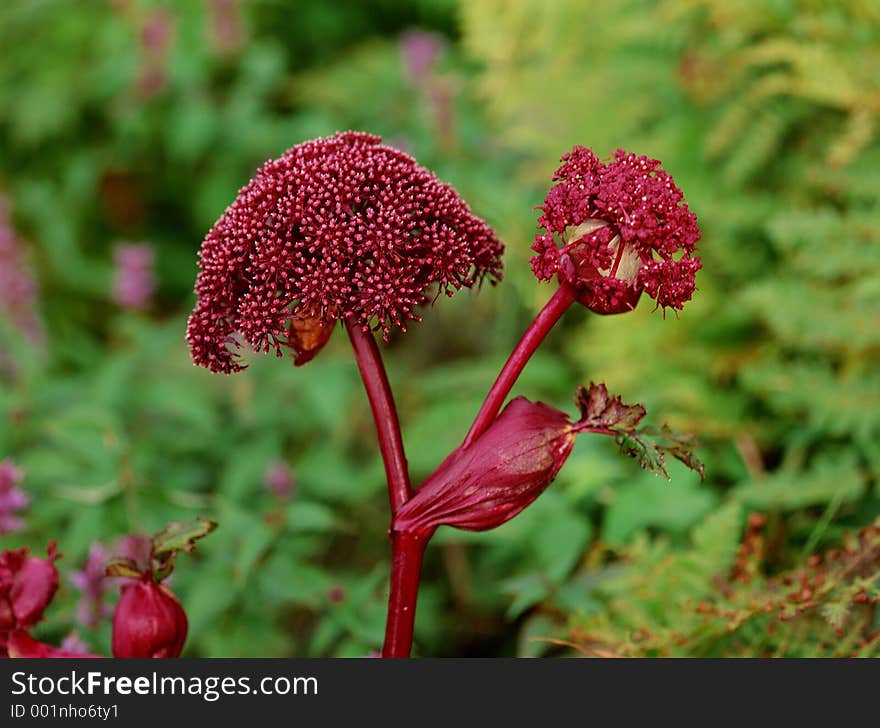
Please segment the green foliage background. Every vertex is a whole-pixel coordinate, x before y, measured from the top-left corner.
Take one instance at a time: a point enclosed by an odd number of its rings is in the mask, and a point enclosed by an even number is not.
[[[582,437],[556,483],[523,515],[491,534],[442,531],[429,551],[417,622],[418,654],[499,656],[553,654],[826,655],[872,652],[873,609],[848,618],[852,584],[822,595],[821,619],[783,621],[756,614],[778,587],[772,576],[795,572],[806,559],[874,521],[880,504],[880,178],[880,7],[872,0],[569,0],[305,1],[259,0],[234,5],[242,43],[224,48],[211,32],[220,2],[9,0],[0,9],[0,183],[38,283],[47,345],[33,347],[2,319],[3,346],[17,373],[0,383],[0,458],[11,457],[26,470],[27,530],[2,542],[41,550],[54,537],[65,554],[61,571],[79,568],[91,544],[203,514],[221,527],[178,565],[173,582],[192,620],[187,654],[194,656],[360,656],[382,644],[388,565],[386,495],[369,412],[343,335],[306,368],[258,357],[246,372],[227,378],[191,366],[183,339],[200,239],[261,162],[306,139],[351,127],[379,133],[453,184],[508,245],[504,285],[440,302],[417,327],[384,347],[415,481],[420,481],[459,442],[502,361],[551,288],[536,284],[527,267],[536,214],[559,156],[574,144],[592,145],[601,156],[620,146],[661,159],[682,188],[704,231],[699,292],[678,318],[642,307],[631,315],[601,318],[571,311],[530,365],[515,391],[567,408],[576,383],[602,379],[626,401],[644,401],[652,420],[701,435],[707,482],[674,464],[670,483],[640,471],[605,439]],[[147,240],[157,248],[158,293],[148,313],[123,312],[111,301],[112,249],[120,240]],[[398,39],[413,26],[439,33],[448,40],[430,80],[415,86],[404,72]],[[730,578],[749,511],[767,514],[762,557],[745,596]],[[173,28],[158,91],[145,93],[143,29],[161,11]],[[77,593],[66,579],[39,636],[58,641],[72,625]],[[296,498],[279,504],[262,485],[266,466],[282,458],[296,472]],[[861,588],[875,598],[880,563],[871,540]],[[98,650],[109,651],[109,625],[79,632]],[[729,612],[722,621],[695,609],[706,600]]]

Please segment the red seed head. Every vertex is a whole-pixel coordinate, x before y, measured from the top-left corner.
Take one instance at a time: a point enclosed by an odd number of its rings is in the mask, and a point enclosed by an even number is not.
[[[293,349],[304,363],[330,335],[319,327],[347,317],[364,327],[381,330],[387,339],[393,326],[405,330],[408,320],[420,320],[414,309],[427,301],[430,289],[448,293],[478,284],[485,278],[500,280],[502,245],[485,222],[474,216],[455,191],[404,153],[381,144],[381,138],[363,133],[348,132],[299,144],[263,166],[210,231],[202,244],[196,290],[198,301],[189,322],[187,338],[194,361],[215,371],[230,373],[243,368],[230,348],[238,331],[259,351]],[[303,337],[310,345],[301,351]]]
[[[147,578],[124,586],[113,617],[112,650],[114,656],[120,658],[174,658],[180,655],[186,638],[188,626],[186,614],[175,595],[166,587]]]
[[[438,525],[451,525],[462,529],[480,531],[494,528],[512,518],[535,500],[553,480],[569,455],[573,445],[576,429],[563,411],[518,396],[509,403],[485,433],[467,448],[455,450],[404,506],[398,512],[393,523],[393,530],[429,536]]]
[[[555,184],[547,194],[538,223],[545,231],[537,235],[533,248],[537,254],[531,260],[533,272],[540,280],[549,280],[556,274],[562,284],[570,287],[582,304],[600,314],[620,313],[633,309],[643,291],[656,300],[659,306],[680,309],[691,297],[695,287],[694,277],[701,260],[693,254],[700,235],[695,215],[690,211],[672,177],[661,168],[659,161],[618,150],[610,162],[604,163],[589,149],[578,146],[562,157],[562,165],[554,175]]]

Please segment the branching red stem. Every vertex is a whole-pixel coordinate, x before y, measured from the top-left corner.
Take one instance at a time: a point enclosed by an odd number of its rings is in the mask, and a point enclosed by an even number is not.
[[[563,314],[574,301],[574,297],[567,286],[562,284],[527,329],[505,364],[483,403],[462,445],[465,449],[484,432],[493,422],[522,371],[543,340]]]
[[[387,377],[375,339],[357,323],[347,319],[346,325],[373,413],[388,482],[392,515],[412,496],[397,414]],[[423,554],[430,536],[393,532],[392,537],[392,562],[391,585],[383,657],[404,658],[410,655]],[[463,444],[465,448],[484,432],[495,418],[523,369],[545,337],[575,299],[566,286],[561,286],[530,325],[505,364],[487,396]]]
[[[364,331],[360,324],[349,318],[345,323],[371,407],[385,468],[392,514],[412,496],[407,465],[396,407],[379,350],[372,334]]]

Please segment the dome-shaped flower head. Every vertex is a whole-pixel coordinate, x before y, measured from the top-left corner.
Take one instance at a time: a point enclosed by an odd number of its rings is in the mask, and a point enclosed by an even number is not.
[[[700,235],[695,215],[690,211],[672,177],[661,168],[659,161],[618,150],[610,162],[604,163],[589,149],[579,146],[562,157],[563,164],[554,175],[555,184],[546,196],[539,222],[545,232],[537,234],[533,249],[537,253],[531,261],[533,271],[540,280],[549,280],[556,274],[561,284],[569,287],[581,303],[597,313],[610,314],[633,310],[643,291],[656,300],[659,306],[680,309],[691,297],[695,287],[694,278],[701,260],[693,254]]]
[[[187,337],[194,362],[220,372],[233,372],[242,368],[234,352],[237,331],[258,351],[293,349],[298,364],[305,363],[325,344],[335,321],[347,318],[365,328],[381,330],[386,340],[394,326],[404,331],[409,320],[420,320],[414,309],[438,291],[450,295],[460,288],[500,279],[503,247],[486,223],[474,216],[455,191],[404,153],[381,144],[380,137],[348,131],[295,146],[278,159],[266,163],[209,232],[202,245],[196,290],[198,301],[189,322]]]

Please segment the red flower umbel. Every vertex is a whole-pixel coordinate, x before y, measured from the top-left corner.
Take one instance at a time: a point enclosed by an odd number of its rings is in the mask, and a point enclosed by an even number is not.
[[[694,277],[701,260],[693,254],[700,235],[695,215],[690,211],[672,177],[661,168],[659,161],[618,150],[610,162],[604,163],[589,149],[578,146],[562,157],[563,164],[554,175],[555,184],[545,198],[538,224],[546,231],[537,235],[533,248],[537,253],[531,261],[533,271],[540,280],[549,280],[556,274],[562,285],[568,286],[583,305],[600,314],[619,313],[634,309],[643,290],[661,306],[680,309],[691,297],[695,287]]]
[[[166,587],[153,581],[148,575],[141,580],[123,586],[120,600],[117,605],[113,619],[112,652],[116,658],[176,658],[181,652],[187,635],[188,625],[186,614],[176,596]]]
[[[394,517],[392,530],[426,538],[440,525],[451,525],[462,529],[480,531],[495,528],[515,516],[536,499],[554,479],[570,453],[579,426],[570,422],[565,413],[542,403],[518,397],[510,402],[484,434],[468,447],[455,450]]]
[[[195,363],[220,372],[233,372],[243,368],[229,347],[237,330],[259,351],[293,349],[307,361],[325,341],[330,331],[317,331],[347,316],[362,326],[381,330],[386,339],[394,325],[405,331],[408,320],[419,320],[414,308],[428,300],[428,290],[435,287],[448,294],[488,278],[500,280],[502,245],[485,222],[474,216],[455,191],[404,153],[380,144],[380,137],[348,131],[295,146],[278,159],[266,163],[209,232],[202,246],[196,290],[198,301],[189,322],[187,337]],[[302,344],[303,331],[310,343]]]

